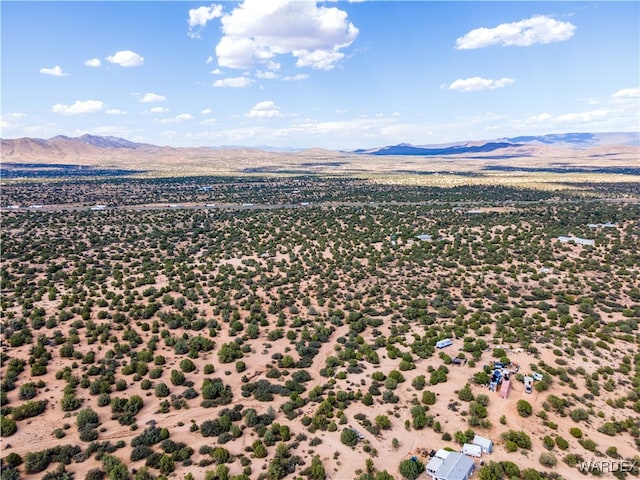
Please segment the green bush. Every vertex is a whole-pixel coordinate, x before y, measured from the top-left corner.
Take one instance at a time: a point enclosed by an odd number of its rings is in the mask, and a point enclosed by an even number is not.
[[[560,450],[565,450],[569,447],[569,443],[563,437],[557,436],[555,439],[556,444]]]
[[[414,480],[418,478],[424,471],[424,465],[418,460],[407,459],[400,462],[399,470],[403,477],[409,480]]]
[[[530,403],[525,400],[518,400],[516,405],[517,409],[518,412],[521,417],[527,417],[531,415],[532,413],[532,407]]]
[[[575,438],[581,438],[583,434],[582,433],[581,429],[577,427],[572,427],[571,429],[570,427],[569,433]]]
[[[354,446],[358,443],[358,439],[357,435],[355,431],[349,428],[347,428],[342,430],[341,437],[341,442],[344,444],[348,446]]]
[[[436,401],[436,394],[433,392],[428,390],[424,390],[422,394],[422,402],[427,405],[434,405]]]
[[[541,464],[547,467],[552,467],[556,465],[557,464],[557,460],[555,456],[551,453],[547,452],[544,452],[540,454],[539,461]]]
[[[16,422],[12,419],[1,414],[0,415],[0,436],[5,437],[13,435],[17,431],[17,427]]]

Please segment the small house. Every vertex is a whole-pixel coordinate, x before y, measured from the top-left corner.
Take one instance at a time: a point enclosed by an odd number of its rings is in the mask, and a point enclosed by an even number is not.
[[[571,236],[560,236],[556,239],[562,243],[566,243],[573,242],[576,244],[581,245],[588,245],[592,246],[595,244],[595,240],[591,239],[587,239],[579,237]]]
[[[468,480],[475,470],[475,465],[472,459],[468,456],[464,454],[455,452],[449,452],[444,461],[434,456],[427,466],[427,473],[432,476],[433,480]],[[434,460],[440,464],[438,465],[434,472],[432,463]],[[431,471],[429,469],[431,464]]]
[[[477,435],[475,435],[472,444],[478,446],[482,449],[482,453],[488,454],[492,453],[493,445],[492,441],[491,440],[481,436]]]
[[[482,454],[482,447],[479,445],[465,443],[462,448],[462,453],[469,456],[473,457],[480,458]]]
[[[436,343],[436,347],[440,349],[452,345],[452,339],[448,338],[446,339],[440,340]]]

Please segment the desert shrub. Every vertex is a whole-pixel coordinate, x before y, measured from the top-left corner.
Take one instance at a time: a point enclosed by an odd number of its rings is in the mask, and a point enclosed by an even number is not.
[[[525,400],[518,400],[517,403],[517,410],[520,416],[525,417],[527,417],[531,415],[532,411],[532,407],[530,403]]]
[[[569,432],[574,438],[578,438],[578,439],[582,437],[582,432],[580,428],[576,427],[571,427],[573,428],[570,428]]]
[[[205,400],[202,406],[207,406],[225,405],[231,402],[232,398],[232,392],[229,386],[224,384],[220,378],[210,379],[206,378],[203,382],[201,394]]]
[[[156,385],[155,390],[155,395],[160,398],[167,397],[170,393],[170,391],[167,385],[164,382],[160,382]]]
[[[260,440],[256,440],[252,445],[252,449],[253,453],[256,458],[265,458],[267,455],[267,450],[264,444]]]
[[[80,429],[80,433],[79,437],[81,441],[87,442],[91,442],[97,440],[99,435],[97,430],[92,428],[86,428],[81,430]]]
[[[36,386],[34,382],[29,382],[21,385],[19,392],[19,400],[29,400],[36,396],[37,392]]]
[[[341,442],[344,444],[348,446],[355,446],[358,442],[358,438],[356,432],[349,428],[345,428],[341,433]]]
[[[379,415],[375,417],[375,422],[377,426],[381,429],[385,430],[391,428],[391,422],[388,417],[389,416],[383,415]]]
[[[188,358],[186,358],[180,361],[180,368],[182,371],[187,373],[192,372],[196,369],[196,367],[192,360]]]
[[[140,434],[131,440],[131,446],[136,447],[142,445],[150,446],[168,439],[169,435],[169,431],[165,428],[155,427],[149,427]]]
[[[520,448],[527,449],[531,449],[531,441],[529,436],[523,431],[518,431],[510,430],[503,433],[502,438],[506,441],[510,441],[516,444]]]
[[[582,408],[578,408],[571,411],[570,416],[573,420],[577,422],[587,420],[589,415],[587,411]]]
[[[0,436],[5,437],[13,435],[17,431],[17,427],[16,422],[12,419],[1,414],[0,415]]]
[[[94,468],[90,470],[89,470],[85,476],[85,480],[104,480],[106,473],[102,470],[99,468]]]
[[[569,443],[562,437],[558,436],[555,438],[555,442],[559,449],[564,450],[565,450],[569,447]]]
[[[400,462],[399,471],[403,477],[409,480],[414,480],[418,478],[424,471],[424,464],[418,460],[407,459]]]
[[[593,440],[589,439],[580,439],[579,442],[581,446],[587,450],[594,452],[597,446],[597,445]]]
[[[422,394],[422,402],[426,404],[427,405],[431,405],[435,404],[436,400],[436,396],[434,392],[428,390],[424,390]]]
[[[42,400],[38,401],[28,401],[21,405],[12,409],[11,413],[14,420],[18,421],[36,416],[44,412],[46,408],[47,404],[47,400]]]
[[[463,388],[459,390],[458,395],[458,397],[460,400],[469,402],[473,400],[474,396],[472,392],[469,384],[467,382]]]
[[[137,461],[148,458],[153,452],[152,448],[146,445],[137,445],[132,451],[130,455],[130,461]]]
[[[23,459],[22,458],[18,453],[14,452],[13,452],[9,454],[4,458],[2,463],[7,465],[12,468],[13,468],[17,467],[23,463]]]
[[[222,345],[218,353],[218,358],[221,363],[230,363],[234,361],[243,357],[242,351],[239,345],[235,342],[230,342]]]
[[[100,423],[99,418],[97,413],[90,408],[86,408],[78,412],[76,419],[77,428],[80,430],[88,429],[97,427]]]
[[[555,456],[551,453],[549,452],[544,452],[540,454],[539,458],[539,462],[543,465],[547,467],[552,467],[556,465],[557,464],[557,460]]]

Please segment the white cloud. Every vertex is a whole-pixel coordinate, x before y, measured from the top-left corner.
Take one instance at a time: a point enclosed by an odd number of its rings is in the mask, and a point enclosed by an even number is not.
[[[203,115],[208,115],[212,113],[212,110],[209,108],[208,108],[201,110],[200,114],[201,113]]]
[[[588,123],[601,118],[605,117],[609,115],[610,111],[606,109],[600,109],[584,112],[563,114],[551,119],[553,121],[561,123]]]
[[[149,111],[152,113],[165,113],[170,111],[168,108],[160,106],[156,107],[152,107]]]
[[[258,71],[256,72],[256,76],[257,78],[266,79],[274,79],[278,78],[278,75],[272,71]]]
[[[176,116],[177,117],[163,119],[155,121],[155,123],[164,124],[170,124],[181,123],[187,121],[192,120],[195,118],[191,115],[186,113],[184,113]]]
[[[297,67],[309,67],[320,70],[331,70],[338,62],[344,58],[344,54],[336,49],[330,50],[316,50],[312,51],[302,50],[294,51],[293,54],[298,58],[296,64]]]
[[[465,92],[477,91],[500,88],[513,84],[515,80],[505,77],[497,80],[478,77],[472,77],[465,79],[458,79],[451,83],[448,87],[449,90]]]
[[[134,52],[127,50],[123,51],[119,51],[112,55],[105,58],[110,62],[119,65],[123,67],[135,67],[140,66],[144,64],[144,58]]]
[[[456,40],[456,49],[472,49],[488,47],[492,45],[513,46],[530,46],[536,44],[544,44],[568,40],[573,36],[576,28],[573,24],[556,20],[550,17],[538,15],[527,19],[516,22],[501,24],[493,28],[478,28],[471,31]]]
[[[80,115],[90,113],[95,113],[103,111],[105,107],[104,103],[102,101],[94,100],[88,100],[86,101],[77,101],[72,105],[55,104],[52,108],[52,112],[64,115]]]
[[[610,96],[614,99],[630,99],[628,98],[635,99],[640,98],[640,88],[628,88],[619,90]]]
[[[63,71],[61,67],[57,65],[52,68],[41,68],[39,72],[42,74],[54,76],[59,77],[68,76],[69,74]]]
[[[97,58],[93,58],[86,60],[84,63],[85,66],[94,67],[92,68],[97,68],[101,66],[101,60]]]
[[[535,122],[548,121],[552,119],[553,118],[551,114],[545,112],[545,113],[540,114],[532,116],[529,119],[530,121]]]
[[[210,73],[214,75],[222,75],[223,73],[220,69],[216,68],[217,69],[212,70]]]
[[[214,59],[213,56],[209,56],[206,61],[205,63],[208,64],[212,63]]]
[[[245,116],[251,118],[273,118],[282,117],[283,115],[273,101],[263,101],[256,104]]]
[[[253,82],[253,80],[246,76],[242,76],[238,77],[230,77],[218,80],[216,80],[213,84],[214,87],[227,87],[242,88],[250,86]]]
[[[555,115],[546,112],[528,117],[527,123],[536,123],[543,122],[546,124],[579,124],[590,123],[604,119],[616,113],[608,109],[597,109],[584,112],[574,112]]]
[[[283,80],[288,81],[300,81],[308,79],[310,76],[307,74],[298,74],[291,76],[287,76],[283,77]]]
[[[137,100],[141,103],[157,103],[166,101],[166,97],[162,95],[155,94],[150,92],[145,94]]]
[[[201,6],[201,7],[189,10],[189,17],[188,21],[189,29],[188,35],[192,38],[199,38],[201,31],[209,21],[222,16],[222,6],[213,4],[209,6]]]
[[[106,112],[107,114],[112,115],[126,115],[126,112],[122,110],[118,109],[107,109]]]
[[[347,13],[334,7],[317,6],[315,1],[281,0],[274,2],[267,2],[263,0],[246,0],[229,14],[223,16],[221,21],[223,36],[215,48],[219,66],[237,69],[246,69],[258,64],[266,64],[279,55],[291,55],[297,59],[297,66],[328,70],[333,68],[345,55],[339,51],[349,46],[357,38],[358,30],[347,18]]]

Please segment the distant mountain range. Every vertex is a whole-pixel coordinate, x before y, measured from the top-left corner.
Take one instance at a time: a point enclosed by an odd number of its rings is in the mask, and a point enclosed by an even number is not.
[[[120,137],[84,135],[78,137],[58,136],[49,139],[23,138],[1,140],[1,152],[3,164],[13,163],[93,165],[103,167],[144,169],[162,165],[167,168],[213,168],[233,170],[286,164],[294,168],[313,159],[316,164],[325,166],[341,158],[355,159],[364,155],[407,157],[431,157],[435,158],[500,160],[523,158],[541,158],[546,159],[578,156],[609,158],[613,155],[624,154],[633,159],[637,154],[640,143],[640,133],[621,133],[571,133],[536,136],[523,136],[482,141],[473,141],[434,145],[417,145],[403,144],[351,151],[333,151],[316,148],[300,150],[262,146],[253,148],[224,146],[214,147],[183,147],[159,146],[127,140]]]
[[[640,146],[640,132],[618,132],[614,133],[577,133],[551,134],[539,136],[521,136],[485,141],[461,142],[446,144],[417,146],[405,143],[391,146],[354,150],[353,153],[375,155],[407,155],[430,156],[477,154],[492,152],[518,147],[549,146],[558,148],[583,149],[601,146],[612,145]]]

